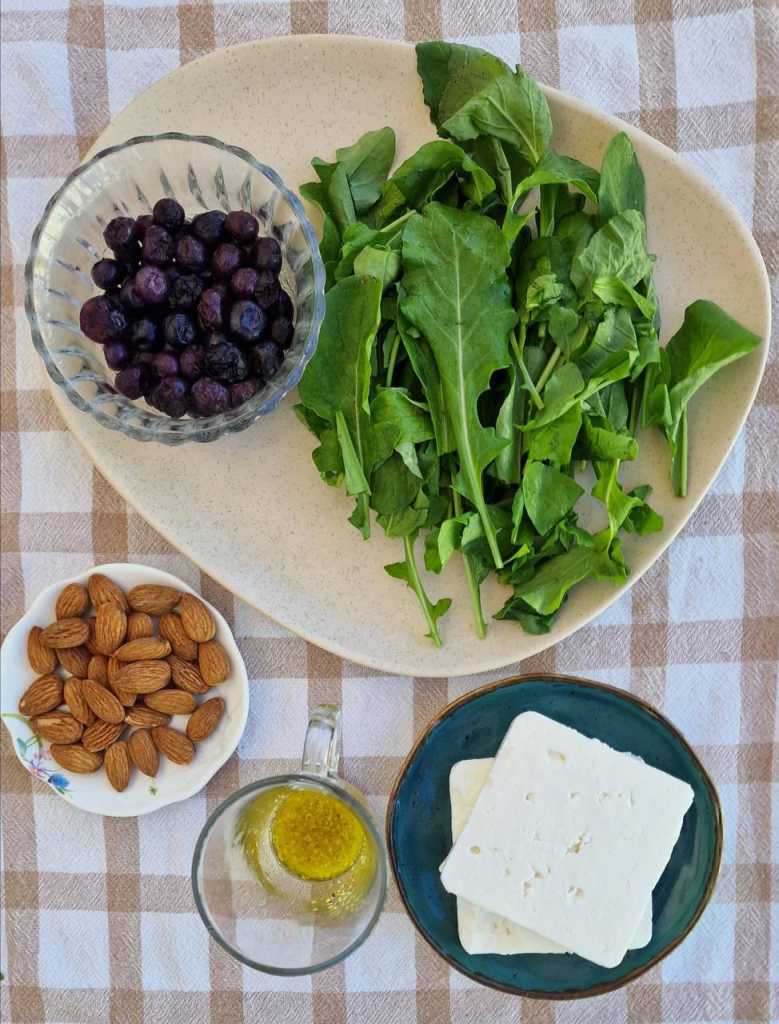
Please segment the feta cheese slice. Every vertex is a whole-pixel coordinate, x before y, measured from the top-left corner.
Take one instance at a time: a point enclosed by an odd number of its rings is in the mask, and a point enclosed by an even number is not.
[[[459,939],[466,953],[477,954],[566,953],[565,948],[541,935],[472,903],[458,895],[456,899]],[[450,771],[450,791],[452,836],[454,842],[464,827],[494,763],[494,758],[466,759],[455,763]],[[650,941],[652,929],[652,904],[650,898],[629,948],[642,948]]]
[[[608,968],[618,965],[626,953],[654,887],[667,863],[694,795],[690,785],[536,712],[525,712],[513,720],[471,814],[440,870],[446,890],[546,937],[569,950]]]

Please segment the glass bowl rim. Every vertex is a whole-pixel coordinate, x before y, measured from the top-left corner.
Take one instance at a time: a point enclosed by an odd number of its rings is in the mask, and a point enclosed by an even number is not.
[[[387,851],[383,836],[373,821],[369,811],[344,788],[325,776],[300,771],[271,776],[258,780],[241,787],[220,803],[208,817],[198,836],[193,853],[191,872],[191,882],[196,908],[210,936],[229,954],[248,967],[272,975],[290,977],[314,974],[333,966],[344,960],[363,944],[373,930],[383,910],[386,898],[388,878]],[[369,830],[380,854],[377,865],[380,893],[375,908],[365,926],[358,936],[338,954],[328,959],[306,967],[292,968],[264,965],[243,954],[222,936],[212,922],[203,902],[197,877],[206,841],[216,822],[231,805],[254,792],[295,781],[319,785],[347,803]]]
[[[271,412],[298,384],[308,363],[314,354],[325,309],[325,269],[319,250],[318,238],[300,199],[284,183],[277,171],[258,160],[246,149],[222,141],[212,136],[171,131],[152,135],[138,135],[117,144],[102,149],[72,171],[48,201],[34,230],[24,271],[25,300],[24,309],[30,326],[33,345],[43,361],[49,376],[80,411],[88,413],[103,426],[142,441],[174,440],[178,442],[215,440],[224,434],[243,430],[262,415]],[[130,425],[107,413],[80,394],[69,379],[64,376],[55,362],[43,336],[40,325],[41,312],[36,307],[34,269],[39,253],[41,237],[55,208],[69,187],[103,159],[127,149],[165,141],[201,144],[237,157],[271,182],[295,214],[310,250],[313,270],[313,308],[308,332],[297,362],[291,370],[286,385],[270,398],[264,397],[262,389],[240,407],[241,415],[229,416],[231,410],[211,416],[194,419],[174,419],[149,410],[154,419],[153,426]],[[117,395],[118,403],[134,405],[126,396]]]

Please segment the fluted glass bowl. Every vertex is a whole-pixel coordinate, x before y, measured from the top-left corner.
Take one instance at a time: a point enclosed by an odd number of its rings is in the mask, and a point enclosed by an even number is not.
[[[101,152],[71,174],[48,204],[34,234],[25,273],[26,291],[25,306],[35,346],[52,378],[73,404],[105,426],[138,440],[175,444],[191,441],[206,442],[247,427],[259,417],[272,411],[297,383],[314,351],[324,311],[324,271],[315,234],[299,199],[286,188],[278,174],[246,151],[209,137],[167,133],[134,138]],[[112,371],[106,366],[101,347],[84,336],[78,326],[80,305],[98,291],[89,276],[92,264],[108,252],[101,234],[113,216],[147,214],[162,195],[177,198],[190,217],[208,209],[242,209],[252,212],[260,220],[260,233],[276,237],[283,250],[282,284],[296,307],[294,338],[277,375],[242,406],[211,417],[173,419],[153,409],[143,399],[132,401],[114,391]]]

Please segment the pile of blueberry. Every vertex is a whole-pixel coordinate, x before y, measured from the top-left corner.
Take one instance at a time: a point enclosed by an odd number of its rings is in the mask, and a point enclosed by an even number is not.
[[[259,236],[259,222],[245,211],[207,211],[187,221],[183,207],[173,199],[163,197],[154,206],[152,215],[113,218],[105,227],[104,238],[114,257],[101,259],[92,267],[92,280],[105,294],[89,298],[80,309],[80,326],[85,336],[102,345],[107,364],[115,373],[116,390],[132,400],[144,397],[149,404],[170,417],[213,415],[241,405],[277,373],[293,337],[293,303],[278,281],[283,256],[277,239]]]

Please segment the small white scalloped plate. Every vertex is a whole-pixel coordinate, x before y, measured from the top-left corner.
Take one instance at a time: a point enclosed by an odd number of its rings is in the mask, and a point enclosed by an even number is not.
[[[113,579],[125,590],[142,583],[159,583],[196,595],[193,589],[177,577],[156,568],[135,564],[109,564],[95,567],[72,578],[52,584],[38,595],[26,613],[9,632],[0,652],[0,672],[3,684],[0,696],[0,714],[13,739],[18,760],[33,776],[47,783],[73,806],[90,812],[117,817],[139,816],[192,796],[200,790],[224,764],[235,750],[246,725],[249,698],[246,668],[229,626],[217,609],[205,602],[217,624],[216,638],[229,654],[232,668],[230,676],[214,692],[225,700],[225,713],[215,732],[197,746],[195,757],[189,765],[176,765],[161,757],[157,775],[153,780],[134,769],[129,786],[119,794],[110,786],[103,771],[87,774],[69,772],[59,767],[50,756],[47,743],[38,739],[30,729],[28,719],[18,713],[18,700],[36,676],[27,661],[26,644],[29,630],[36,625],[45,626],[55,619],[54,606],[59,592],[69,582],[85,583],[94,572],[101,572]],[[182,729],[187,717],[175,716],[170,724]]]

